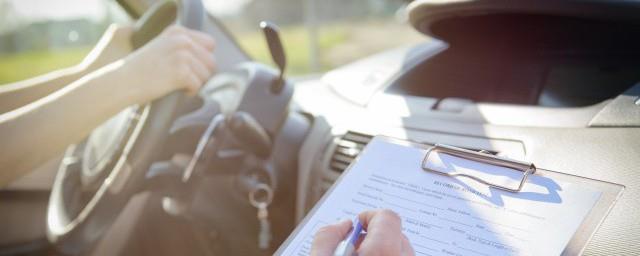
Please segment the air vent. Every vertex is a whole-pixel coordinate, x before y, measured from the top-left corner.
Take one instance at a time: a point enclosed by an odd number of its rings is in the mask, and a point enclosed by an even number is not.
[[[365,134],[349,131],[341,137],[342,138],[337,139],[336,146],[332,155],[329,166],[331,170],[342,173],[360,153],[362,150],[372,138],[373,136]]]

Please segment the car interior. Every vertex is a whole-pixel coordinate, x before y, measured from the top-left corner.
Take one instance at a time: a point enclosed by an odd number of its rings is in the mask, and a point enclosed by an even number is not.
[[[117,4],[126,11],[136,25],[139,47],[174,22],[209,34],[216,38],[218,71],[194,98],[177,92],[145,105],[127,108],[43,166],[0,190],[0,255],[271,255],[352,163],[373,137],[382,135],[428,145],[439,143],[535,163],[538,168],[624,185],[625,189],[582,252],[586,255],[634,255],[640,253],[640,196],[640,176],[636,174],[640,161],[640,14],[640,3],[631,1],[520,1],[516,3],[506,0],[448,1],[414,1],[407,9],[408,25],[425,36],[424,42],[391,48],[319,74],[297,77],[288,76],[287,42],[278,31],[277,24],[266,22],[258,24],[272,61],[264,64],[252,59],[235,40],[233,31],[204,9],[201,0],[162,1],[118,0]],[[256,216],[263,205],[268,211],[268,224]]]

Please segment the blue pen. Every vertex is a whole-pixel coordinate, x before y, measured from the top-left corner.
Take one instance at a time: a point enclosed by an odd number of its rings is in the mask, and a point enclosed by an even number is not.
[[[363,233],[362,230],[363,228],[357,216],[353,222],[353,225],[350,231],[344,240],[340,242],[333,255],[336,256],[350,256],[354,255],[355,249],[356,244],[360,237]]]

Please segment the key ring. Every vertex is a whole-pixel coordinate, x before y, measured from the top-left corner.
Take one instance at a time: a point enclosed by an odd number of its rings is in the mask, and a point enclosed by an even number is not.
[[[273,198],[273,191],[270,186],[267,185],[263,183],[259,183],[250,191],[249,196],[249,201],[251,205],[257,208],[270,204]],[[266,200],[262,201],[258,201],[256,198],[256,195],[261,192],[264,192],[266,195]]]

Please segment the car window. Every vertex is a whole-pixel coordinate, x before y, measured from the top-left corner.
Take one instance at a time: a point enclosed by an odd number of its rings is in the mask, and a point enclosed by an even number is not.
[[[360,0],[356,1],[326,0],[204,0],[207,10],[222,22],[250,56],[258,61],[271,64],[268,49],[258,25],[261,20],[271,21],[279,25],[288,60],[288,73],[295,75],[325,71],[389,48],[425,41],[426,37],[413,30],[406,20],[405,8],[407,1],[393,0]]]
[[[0,85],[28,78],[57,69],[74,65],[79,63],[91,49],[111,23],[121,23],[127,21],[127,14],[112,0],[0,0]]]

